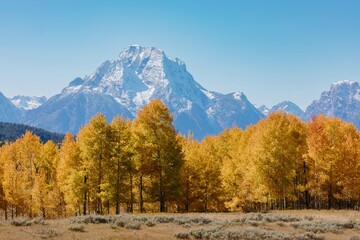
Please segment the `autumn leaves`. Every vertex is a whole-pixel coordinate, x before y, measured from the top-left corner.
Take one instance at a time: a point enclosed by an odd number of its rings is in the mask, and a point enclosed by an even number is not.
[[[249,210],[297,208],[354,208],[360,199],[360,161],[359,154],[360,148],[359,133],[353,125],[336,118],[327,118],[323,116],[314,117],[311,122],[305,123],[293,116],[282,113],[273,113],[256,125],[248,128],[244,131],[233,129],[224,132],[218,137],[226,142],[229,148],[228,155],[222,159],[222,182],[227,194],[226,205],[232,209],[240,208]]]
[[[155,211],[168,211],[167,203],[176,202],[180,195],[180,172],[183,162],[181,147],[175,130],[172,124],[172,118],[166,106],[160,100],[154,100],[138,112],[138,116],[133,122],[117,117],[108,125],[104,116],[100,114],[95,116],[88,124],[81,129],[76,139],[70,134],[66,134],[60,148],[51,142],[42,145],[38,137],[28,132],[16,142],[5,145],[1,148],[0,157],[2,164],[1,172],[2,189],[1,194],[2,208],[13,216],[22,215],[50,217],[69,216],[77,214],[99,213],[97,214],[120,213],[120,210],[132,212],[136,203],[136,210],[141,212],[145,209]]]
[[[12,143],[3,145],[0,149],[1,166],[0,171],[0,202],[2,209],[13,217],[17,215],[41,216],[50,218],[80,214],[96,213],[101,214],[128,212],[203,211],[284,209],[289,208],[336,208],[354,207],[358,204],[360,195],[360,138],[355,126],[335,118],[315,117],[307,124],[294,116],[283,113],[273,113],[259,123],[244,130],[233,128],[225,131],[217,136],[209,136],[199,143],[190,136],[186,138],[177,134],[172,124],[173,119],[167,107],[160,100],[153,100],[141,110],[132,122],[117,116],[109,125],[103,115],[96,115],[87,125],[82,128],[76,138],[70,134],[66,135],[60,147],[51,142],[41,144],[38,137],[28,132],[21,138]]]

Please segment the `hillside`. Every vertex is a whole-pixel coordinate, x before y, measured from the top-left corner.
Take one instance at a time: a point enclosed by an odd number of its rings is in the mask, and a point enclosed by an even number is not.
[[[27,130],[28,130],[39,136],[42,142],[48,142],[46,141],[51,140],[56,143],[60,143],[62,140],[64,136],[63,134],[55,133],[50,132],[42,129],[22,124],[10,123],[4,122],[0,122],[0,141],[5,142],[3,141],[7,141],[11,142],[14,141],[24,135]]]

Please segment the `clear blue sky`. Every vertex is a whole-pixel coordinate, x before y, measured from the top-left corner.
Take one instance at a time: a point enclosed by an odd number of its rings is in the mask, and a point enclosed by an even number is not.
[[[224,93],[243,91],[252,103],[271,106],[283,100],[291,100],[304,109],[313,99],[318,99],[322,91],[329,89],[331,83],[340,80],[351,80],[360,81],[360,0],[285,0],[281,1],[257,0],[177,0],[165,1],[75,0],[0,0],[0,91],[9,97],[16,95],[44,95],[48,97],[60,92],[71,80],[78,76],[90,75],[106,59],[114,59],[126,47],[132,44],[157,47],[165,51],[169,57],[177,57],[186,62],[188,70],[192,73],[195,79],[206,88]]]

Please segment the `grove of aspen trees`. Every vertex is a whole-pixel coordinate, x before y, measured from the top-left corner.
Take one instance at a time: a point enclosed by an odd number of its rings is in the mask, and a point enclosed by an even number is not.
[[[167,107],[159,100],[154,100],[138,112],[137,117],[132,121],[117,117],[109,124],[104,115],[98,114],[74,136],[67,133],[61,144],[57,145],[50,141],[42,143],[39,137],[30,132],[13,142],[3,144],[0,149],[0,202],[1,214],[6,219],[20,216],[52,218],[91,214],[118,214],[124,212],[178,212],[211,211],[265,211],[273,209],[300,209],[359,208],[360,198],[360,136],[358,130],[351,124],[336,118],[328,118],[321,115],[315,117],[309,122],[304,122],[295,116],[281,112],[273,113],[254,125],[242,130],[236,127],[224,131],[217,136],[208,136],[200,142],[195,140],[190,133],[187,137],[179,135],[173,127],[173,119]]]

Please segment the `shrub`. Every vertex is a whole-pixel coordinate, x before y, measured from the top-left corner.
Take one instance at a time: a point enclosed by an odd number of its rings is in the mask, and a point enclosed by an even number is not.
[[[211,237],[215,232],[214,230],[196,229],[198,230],[192,230],[190,233],[191,236],[196,239],[210,239]]]
[[[68,229],[71,231],[78,232],[85,232],[85,229],[83,225],[79,224],[71,224]]]
[[[156,222],[161,223],[167,223],[174,222],[175,218],[174,217],[164,216],[155,216],[154,219]]]
[[[303,240],[301,239],[308,240],[325,240],[325,237],[323,236],[318,235],[314,233],[310,232],[311,233],[306,233],[303,235],[299,235],[303,237],[304,238],[298,238],[298,237],[295,239],[300,240],[300,239]]]
[[[31,224],[30,219],[21,217],[14,219],[10,222],[11,225],[18,226],[30,226]]]
[[[33,225],[45,225],[46,223],[44,219],[40,217],[36,217],[30,220],[32,226]]]
[[[344,223],[339,223],[339,226],[340,224],[343,228],[347,229],[351,229],[358,228],[358,224],[354,221],[350,220],[351,221],[348,221]]]
[[[184,223],[186,224],[182,225],[184,228],[191,228],[191,225],[188,223]]]
[[[110,228],[115,229],[117,228],[117,225],[115,223],[111,223],[110,226]]]
[[[357,224],[354,222],[347,222],[343,223],[337,222],[327,222],[321,221],[323,222],[316,222],[305,221],[301,222],[294,223],[290,224],[295,228],[299,228],[315,233],[327,233],[325,232],[339,233],[343,231],[343,229],[346,229],[357,228]]]
[[[75,217],[70,219],[70,222],[75,223],[83,223],[87,224],[92,223],[94,224],[109,223],[113,220],[111,216],[93,215],[85,215],[87,216],[83,216]]]
[[[232,221],[245,222],[249,222],[254,221],[265,222],[263,221],[270,222],[296,222],[301,221],[301,217],[300,219],[299,217],[287,214],[279,214],[265,213],[261,214],[259,213],[255,214],[253,213],[249,213],[251,214],[247,214],[241,219],[234,220]]]
[[[226,230],[226,231],[218,229],[206,229],[208,230],[201,229],[197,229],[199,230],[194,230],[190,232],[191,236],[196,239],[226,239],[235,240],[239,239],[244,240],[260,240],[264,239],[271,240],[287,240],[294,239],[294,236],[289,234],[261,229],[248,229],[236,231],[232,231]]]
[[[189,239],[190,237],[191,236],[187,233],[179,233],[175,234],[175,237],[179,239]]]
[[[56,231],[57,230],[51,229],[42,229],[37,231],[36,231],[34,235],[41,238],[45,239],[47,238],[56,237],[58,235]]]
[[[147,221],[146,224],[146,226],[151,227],[155,226],[157,224],[155,222],[151,221]]]
[[[119,227],[125,227],[127,223],[126,221],[119,219],[118,218],[115,222],[115,225]]]
[[[16,226],[28,226],[41,224],[39,225],[44,225],[47,223],[41,218],[37,217],[32,219],[21,217],[20,217],[11,221],[10,224]]]
[[[250,221],[252,220],[246,222],[246,223],[254,227],[258,227],[259,225],[263,225],[266,223],[263,221]]]
[[[130,229],[139,230],[141,228],[141,224],[136,222],[129,222],[131,223],[127,223],[125,226],[125,228]]]

